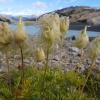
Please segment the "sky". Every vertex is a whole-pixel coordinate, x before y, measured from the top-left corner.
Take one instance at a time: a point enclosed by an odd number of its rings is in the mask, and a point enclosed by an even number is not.
[[[0,14],[15,15],[37,15],[37,16],[42,14],[48,12],[56,10],[67,7],[74,6],[89,6],[93,7],[100,8],[100,0],[0,0]]]

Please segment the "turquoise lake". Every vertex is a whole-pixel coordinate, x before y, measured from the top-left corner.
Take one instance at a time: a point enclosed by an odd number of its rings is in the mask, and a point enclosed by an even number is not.
[[[40,32],[39,31],[39,27],[37,26],[25,26],[25,29],[28,34],[34,36],[38,35]],[[67,34],[65,34],[69,37],[76,36],[80,33],[80,31],[76,30],[69,30]],[[95,37],[99,35],[100,35],[100,32],[98,32],[88,31],[89,38],[90,37]],[[10,25],[10,26],[14,31],[16,29],[16,25]]]

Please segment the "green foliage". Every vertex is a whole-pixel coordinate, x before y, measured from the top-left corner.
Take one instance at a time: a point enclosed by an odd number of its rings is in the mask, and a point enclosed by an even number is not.
[[[69,71],[71,72],[66,73],[66,80],[68,80],[69,84],[71,84],[78,87],[79,86],[81,86],[84,82],[85,78],[84,80],[84,76],[82,76],[78,73],[74,71]]]
[[[11,98],[11,91],[9,89],[8,85],[8,81],[4,79],[1,78],[0,81],[0,100],[10,100]]]
[[[94,75],[94,74],[91,75],[86,85],[85,91],[89,94],[92,98],[95,97],[95,99],[100,98],[100,74],[98,73]]]
[[[78,73],[74,71],[65,72],[65,73],[59,69],[47,69],[46,74],[44,74],[45,72],[45,68],[44,68],[40,70],[36,68],[31,67],[27,67],[29,68],[26,68],[24,79],[22,83],[21,82],[20,70],[15,70],[11,71],[11,80],[12,86],[11,84],[12,89],[10,90],[8,86],[8,80],[2,77],[0,79],[0,98],[2,98],[2,100],[43,100],[41,99],[46,100],[77,100],[77,98],[80,92],[78,87],[82,85],[84,80],[84,76],[83,76]],[[99,87],[100,85],[98,81],[98,84],[95,78],[92,82],[93,82],[93,87],[97,87],[97,90],[94,92],[98,94],[99,97]],[[91,94],[92,96],[87,92],[87,94],[82,94],[82,100],[90,100],[89,97],[89,96],[92,97],[93,95]],[[89,79],[87,84],[90,89],[91,91],[92,89],[90,88],[92,88],[90,84],[91,80],[90,81]],[[4,76],[4,73],[3,75],[0,76]],[[99,81],[100,79],[100,78],[98,79]]]

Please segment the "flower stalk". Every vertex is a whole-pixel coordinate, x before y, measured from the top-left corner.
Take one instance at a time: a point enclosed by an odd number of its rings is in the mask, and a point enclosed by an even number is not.
[[[23,50],[26,43],[26,41],[28,37],[24,29],[24,24],[21,17],[20,16],[19,20],[16,31],[15,36],[15,41],[17,45],[20,50],[21,60],[21,83],[23,83],[24,75],[24,57]]]
[[[79,65],[80,63],[79,67],[81,67],[84,59],[83,58],[84,54],[84,50],[83,50],[87,45],[89,42],[89,38],[87,32],[87,26],[85,26],[85,27],[76,38],[75,42],[75,46],[80,49],[80,61]]]
[[[7,51],[5,51],[5,54],[7,67],[8,78],[8,82],[9,90],[12,91],[11,81],[10,70],[9,62],[8,55]]]
[[[23,48],[22,47],[18,47],[20,48],[21,58],[21,66],[22,76],[21,74],[22,78],[21,76],[23,82],[24,77],[24,61]]]
[[[84,91],[84,89],[89,78],[92,73],[92,70],[95,64],[95,57],[94,60],[93,60],[91,65],[90,65],[88,73],[86,77],[86,79],[81,89],[80,94],[78,98],[78,100],[81,100],[83,91]]]

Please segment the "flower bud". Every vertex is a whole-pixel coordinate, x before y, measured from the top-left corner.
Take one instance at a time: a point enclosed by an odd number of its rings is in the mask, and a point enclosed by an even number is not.
[[[90,44],[88,48],[88,54],[90,59],[93,60],[98,56],[100,56],[100,36],[99,36],[95,38]]]
[[[43,49],[41,48],[37,48],[36,53],[36,59],[37,61],[41,61],[45,59],[45,54]]]
[[[49,27],[51,26],[46,26],[43,30],[41,37],[42,37],[43,42],[50,44],[53,44],[56,38],[56,34],[55,36],[54,32],[52,28]]]
[[[76,37],[75,46],[79,48],[80,49],[84,48],[89,42],[89,38],[87,34],[87,26],[85,26],[84,30]]]
[[[2,23],[2,28],[0,32],[0,44],[3,45],[8,45],[12,42],[13,36],[8,24],[9,23]]]
[[[15,39],[17,43],[21,43],[25,41],[27,38],[27,37],[26,33],[24,29],[24,25],[22,20],[21,17],[20,17],[17,28],[15,35]]]
[[[60,20],[60,29],[61,33],[64,33],[68,31],[69,27],[69,18],[67,17],[61,17]]]
[[[52,26],[53,27],[53,31],[55,36],[55,40],[60,40],[61,35],[60,26],[60,18],[58,14],[54,14],[54,16],[53,21],[54,19],[53,23],[54,22]]]

